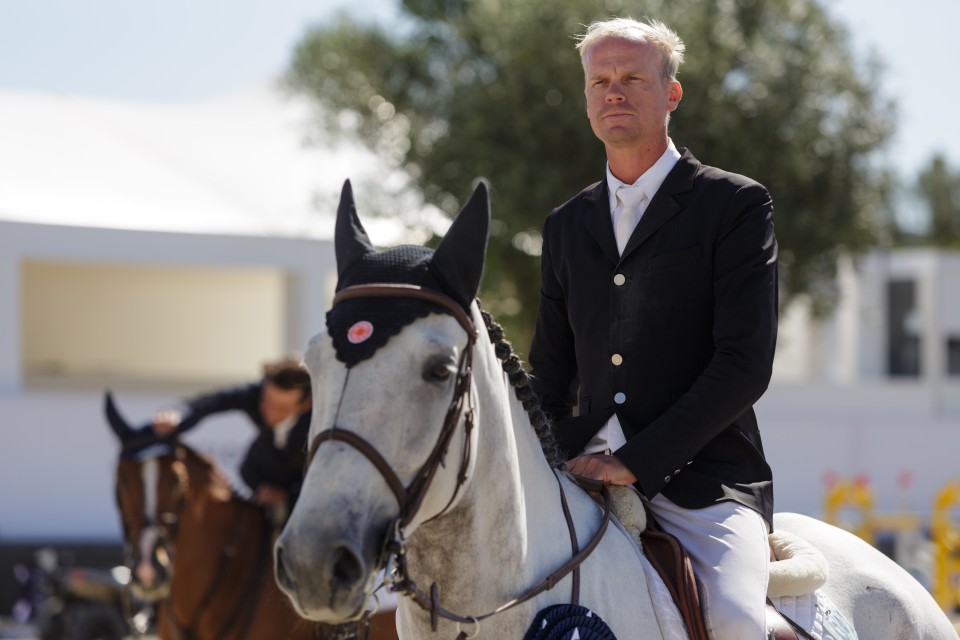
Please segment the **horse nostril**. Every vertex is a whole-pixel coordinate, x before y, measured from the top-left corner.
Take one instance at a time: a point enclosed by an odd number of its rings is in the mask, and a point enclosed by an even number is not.
[[[285,590],[292,591],[295,589],[295,584],[293,580],[290,576],[285,566],[283,558],[283,549],[281,544],[277,543],[275,550],[275,565],[276,579],[279,585]]]
[[[352,588],[359,582],[362,576],[363,569],[362,564],[359,559],[349,548],[341,546],[332,552],[332,573],[331,580],[335,590],[338,588]]]

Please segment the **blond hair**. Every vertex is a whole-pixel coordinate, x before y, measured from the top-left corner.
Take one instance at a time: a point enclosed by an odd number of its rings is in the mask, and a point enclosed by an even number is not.
[[[582,59],[590,46],[603,39],[612,37],[649,42],[661,53],[661,74],[665,81],[675,80],[680,65],[684,60],[685,45],[677,33],[659,21],[642,22],[631,18],[615,18],[591,23],[583,34],[577,37],[576,47]]]

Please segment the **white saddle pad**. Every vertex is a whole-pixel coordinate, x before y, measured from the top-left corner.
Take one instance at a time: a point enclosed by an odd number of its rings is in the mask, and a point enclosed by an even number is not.
[[[800,596],[784,596],[776,598],[771,598],[775,608],[798,625],[817,640],[858,640],[857,632],[827,596],[820,591],[817,592]]]

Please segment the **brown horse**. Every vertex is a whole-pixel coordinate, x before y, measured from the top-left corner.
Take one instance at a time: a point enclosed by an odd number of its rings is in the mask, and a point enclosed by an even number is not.
[[[119,417],[108,394],[106,401],[111,426],[126,443],[117,468],[116,492],[131,575],[131,589],[138,597],[158,601],[157,628],[161,640],[273,640],[279,638],[325,640],[367,637],[371,640],[393,640],[397,638],[393,610],[376,615],[368,624],[331,626],[306,621],[299,617],[275,584],[272,555],[272,530],[261,508],[237,496],[217,466],[182,442],[168,441],[146,448],[130,439],[135,432]]]

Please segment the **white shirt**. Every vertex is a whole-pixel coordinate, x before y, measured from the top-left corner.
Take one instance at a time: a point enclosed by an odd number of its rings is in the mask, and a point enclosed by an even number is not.
[[[639,219],[662,184],[681,156],[673,142],[668,139],[668,147],[657,161],[630,186],[637,186],[643,189],[646,198],[638,207]],[[625,444],[626,440],[618,416],[614,413],[583,450],[582,454],[601,453],[609,453],[615,451]],[[608,162],[606,170],[606,176],[609,194],[612,223],[615,230],[623,207],[616,194],[617,190],[624,184],[611,173]]]
[[[274,446],[278,449],[283,449],[286,445],[290,432],[297,422],[300,416],[295,413],[273,427]]]
[[[640,211],[639,219],[662,184],[681,156],[671,139],[668,139],[668,147],[657,161],[631,185],[625,186],[639,186],[644,192],[647,198],[638,207]],[[623,208],[616,194],[618,189],[625,184],[612,174],[608,163],[606,169],[606,177],[609,195],[609,201],[613,226],[616,228],[618,220]]]

